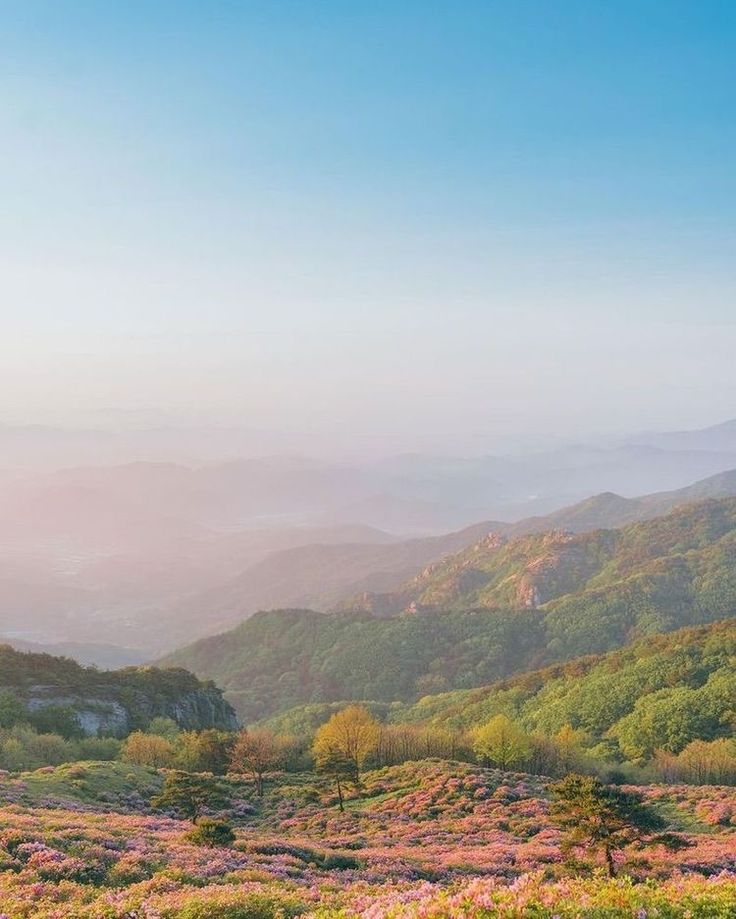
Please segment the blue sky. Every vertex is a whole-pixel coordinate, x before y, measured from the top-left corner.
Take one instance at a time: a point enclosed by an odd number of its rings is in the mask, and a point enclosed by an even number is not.
[[[0,420],[98,424],[127,412],[146,421],[214,421],[286,429],[341,447],[352,435],[374,439],[388,450],[456,445],[466,451],[483,450],[499,435],[564,434],[703,424],[736,414],[734,274],[735,268],[736,5],[730,2],[334,2],[0,2],[0,35],[0,297],[8,316],[0,372]]]

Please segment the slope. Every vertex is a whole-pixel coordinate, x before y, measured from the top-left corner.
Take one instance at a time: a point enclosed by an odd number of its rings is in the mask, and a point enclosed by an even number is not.
[[[259,610],[273,608],[308,608],[322,611],[357,606],[379,611],[382,603],[368,600],[355,603],[356,594],[391,593],[425,568],[493,533],[509,538],[557,529],[584,532],[603,527],[610,528],[653,518],[689,501],[711,497],[724,497],[736,494],[736,473],[734,469],[680,490],[630,499],[608,493],[596,496],[544,517],[534,517],[514,523],[485,521],[449,534],[384,544],[358,542],[330,545],[320,543],[296,546],[273,552],[247,568],[239,575],[158,611],[158,615],[140,624],[139,636],[151,634],[150,643],[160,643],[162,623],[183,643],[229,627]],[[388,611],[396,612],[404,603],[389,601]]]
[[[579,534],[560,530],[508,540],[494,533],[427,569],[396,592],[358,597],[351,606],[393,616],[404,610],[445,610],[479,608],[543,608],[559,649],[566,656],[607,649],[622,642],[627,628],[638,627],[651,631],[662,631],[692,622],[706,621],[730,615],[736,598],[736,498],[687,505],[664,516],[617,530],[600,530]],[[584,630],[600,629],[598,638],[588,633],[585,648],[575,642],[574,632]]]
[[[658,750],[677,754],[691,742],[731,738],[733,763],[736,757],[736,618],[650,637],[605,655],[588,656],[526,673],[476,689],[428,695],[411,704],[366,702],[377,718],[393,723],[463,732],[472,731],[501,713],[530,734],[552,738],[569,725],[578,733],[574,739],[598,758],[609,762],[624,759],[646,761]],[[343,704],[338,702],[304,705],[281,713],[263,722],[277,732],[308,737]]]
[[[365,609],[327,615],[303,610],[262,612],[228,633],[200,641],[164,659],[219,682],[246,720],[259,718],[301,703],[348,699],[411,700],[432,691],[478,686],[542,664],[615,649],[644,634],[653,634],[733,616],[736,611],[736,498],[684,507],[660,518],[613,531],[600,531],[572,536],[560,532],[508,541],[486,538],[424,573],[393,599],[397,610],[415,602],[414,613],[380,619]]]
[[[651,637],[605,655],[587,657],[525,674],[481,689],[428,696],[411,705],[391,709],[392,720],[471,728],[483,723],[498,713],[504,713],[529,731],[553,735],[566,724],[585,731],[594,743],[606,741],[613,751],[632,758],[650,756],[657,748],[677,752],[694,739],[708,740],[733,735],[736,723],[736,618],[680,631]]]

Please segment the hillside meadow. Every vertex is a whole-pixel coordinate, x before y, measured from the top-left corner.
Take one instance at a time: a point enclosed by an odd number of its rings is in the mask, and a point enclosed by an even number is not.
[[[0,812],[0,916],[15,919],[273,919],[297,915],[373,919],[516,916],[728,917],[736,910],[736,789],[723,787],[647,786],[638,790],[685,842],[676,852],[657,846],[616,854],[621,877],[606,881],[595,862],[577,865],[573,877],[560,849],[560,832],[550,820],[547,782],[537,777],[433,759],[364,773],[362,791],[349,794],[344,814],[337,809],[331,784],[311,774],[271,774],[263,798],[257,797],[253,783],[241,777],[227,778],[231,800],[224,813],[236,832],[232,846],[207,848],[188,841],[191,822],[151,810],[147,802],[163,777],[155,770],[100,763],[79,764],[1,779],[3,802]]]

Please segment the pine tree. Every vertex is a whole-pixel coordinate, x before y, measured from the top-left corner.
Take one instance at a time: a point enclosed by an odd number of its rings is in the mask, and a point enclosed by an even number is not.
[[[153,807],[161,809],[171,809],[184,815],[196,823],[206,808],[218,809],[227,806],[229,798],[225,789],[210,776],[180,771],[171,771],[166,776],[161,793],[152,799],[151,803]]]
[[[549,787],[553,797],[550,816],[563,831],[562,850],[567,854],[580,847],[602,854],[610,877],[616,877],[614,853],[634,843],[649,844],[660,842],[673,848],[681,847],[685,842],[674,834],[661,832],[666,828],[663,819],[645,803],[640,795],[602,784],[596,777],[571,774]]]

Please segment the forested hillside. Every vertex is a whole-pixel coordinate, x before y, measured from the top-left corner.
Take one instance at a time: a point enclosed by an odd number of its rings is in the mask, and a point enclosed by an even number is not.
[[[456,612],[451,614],[378,619],[366,613],[322,614],[307,610],[279,610],[259,613],[231,631],[202,641],[165,659],[163,664],[180,664],[185,660],[200,673],[209,673],[221,685],[243,721],[251,721],[304,702],[349,699],[413,699],[428,693],[459,686],[473,687],[541,662],[544,643],[543,621],[535,611]]]
[[[425,696],[414,704],[365,702],[372,714],[407,742],[420,745],[450,743],[457,749],[470,749],[489,724],[506,724],[511,743],[516,744],[520,767],[550,769],[561,761],[575,762],[577,768],[600,769],[617,764],[648,768],[661,779],[722,783],[736,780],[736,618],[726,621],[650,637],[627,648],[533,671],[478,689]],[[265,725],[280,734],[308,738],[341,707],[340,703],[314,703],[289,710],[269,719]]]
[[[632,629],[647,632],[666,631],[683,625],[729,617],[736,607],[736,498],[684,506],[667,515],[617,530],[599,530],[579,535],[560,530],[508,541],[494,534],[428,568],[394,594],[364,595],[354,605],[386,616],[408,610],[434,610],[520,608],[538,608],[545,613],[552,654],[568,657],[593,651],[605,651],[629,639]]]
[[[615,649],[641,636],[730,617],[736,608],[736,498],[685,507],[668,515],[616,531],[601,531],[575,536],[557,533],[512,540],[487,538],[425,572],[401,593],[397,610],[414,601],[413,612],[381,619],[366,609],[328,615],[299,610],[262,612],[230,632],[200,641],[168,657],[164,663],[184,666],[224,687],[243,719],[254,720],[301,703],[346,699],[415,700],[430,692],[478,686],[546,664]]]
[[[566,725],[585,731],[593,743],[604,742],[613,751],[633,759],[651,756],[657,748],[677,753],[693,739],[709,740],[732,735],[736,727],[736,619],[649,637],[623,649],[524,674],[482,689],[427,696],[413,705],[392,707],[390,719],[464,728],[475,728],[497,714],[505,714],[527,730],[552,736]]]
[[[160,634],[163,623],[175,623],[176,632],[188,641],[230,628],[258,610],[277,608],[307,608],[321,611],[340,610],[351,604],[351,598],[360,597],[355,605],[381,611],[385,592],[388,611],[397,611],[412,599],[401,588],[407,581],[450,554],[463,551],[492,532],[509,539],[561,529],[577,533],[622,526],[661,515],[689,501],[730,496],[736,494],[736,470],[707,478],[683,489],[630,498],[606,492],[543,516],[528,517],[513,523],[489,520],[440,536],[400,540],[381,539],[373,532],[371,541],[338,540],[316,530],[314,544],[294,546],[274,551],[245,568],[238,576],[174,602],[140,624],[139,635]]]

